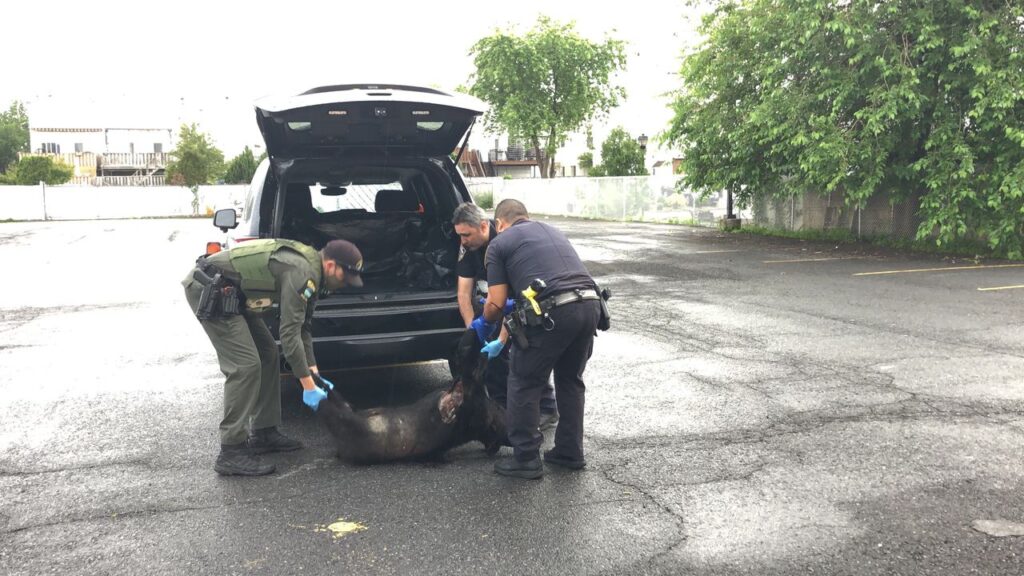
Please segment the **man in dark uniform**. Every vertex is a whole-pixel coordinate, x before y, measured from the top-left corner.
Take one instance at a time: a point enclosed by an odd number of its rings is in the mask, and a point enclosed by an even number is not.
[[[300,449],[300,443],[281,434],[277,428],[281,421],[279,358],[278,347],[262,318],[277,303],[280,313],[280,339],[285,356],[303,389],[303,401],[314,410],[326,394],[314,384],[311,373],[318,373],[312,345],[311,322],[315,303],[321,290],[333,290],[348,286],[361,286],[362,256],[354,244],[343,240],[330,241],[320,252],[300,242],[283,239],[251,240],[234,248],[200,259],[182,282],[189,305],[197,315],[217,354],[220,367],[226,378],[224,386],[224,417],[220,424],[221,450],[214,467],[221,475],[262,475],[274,472],[275,466],[260,461],[258,454]],[[199,313],[204,289],[218,273],[226,286],[208,290],[219,293],[222,302],[209,313]]]
[[[453,214],[452,223],[461,243],[458,263],[456,269],[458,276],[458,300],[460,311],[467,329],[482,309],[476,297],[478,282],[487,280],[484,257],[487,247],[496,234],[496,227],[479,206],[471,203],[463,203],[457,207]],[[489,396],[502,406],[506,405],[509,364],[509,347],[503,347],[502,352],[489,360],[483,379]],[[540,416],[539,429],[543,431],[552,427],[559,421],[553,386],[547,381],[540,400]],[[502,334],[503,341],[507,341],[507,334]]]
[[[520,297],[535,279],[543,280],[547,286],[536,299],[547,315],[542,324],[523,328],[529,344],[525,349],[513,343],[508,388],[507,421],[509,440],[514,449],[514,456],[497,462],[494,468],[498,474],[531,479],[542,478],[544,468],[538,455],[542,437],[537,428],[539,416],[539,400],[545,383],[553,370],[559,419],[555,433],[554,447],[544,453],[544,462],[575,470],[585,467],[583,448],[583,427],[585,387],[582,375],[593,350],[593,341],[601,312],[601,305],[594,281],[564,234],[548,224],[530,220],[524,205],[517,200],[505,199],[496,206],[495,218],[498,235],[491,241],[486,256],[488,295],[481,319],[473,322],[496,322],[502,317],[504,305],[509,296]]]

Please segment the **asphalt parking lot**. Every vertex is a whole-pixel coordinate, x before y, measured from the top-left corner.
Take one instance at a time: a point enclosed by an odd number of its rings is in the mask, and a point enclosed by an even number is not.
[[[293,574],[1017,574],[1024,572],[1024,539],[1024,508],[1024,263],[907,254],[872,248],[752,237],[690,227],[552,220],[570,236],[593,275],[614,291],[612,331],[600,334],[587,376],[586,470],[576,474],[552,470],[538,483],[497,477],[479,445],[453,450],[446,462],[353,466],[333,459],[329,439],[295,394],[286,399],[284,431],[304,441],[308,449],[275,457],[278,474],[258,479],[220,478],[214,472],[222,381],[211,346],[185,304],[179,282],[214,230],[206,219],[0,223],[0,297],[0,573]],[[332,378],[363,404],[403,402],[448,383],[444,363],[335,373]]]

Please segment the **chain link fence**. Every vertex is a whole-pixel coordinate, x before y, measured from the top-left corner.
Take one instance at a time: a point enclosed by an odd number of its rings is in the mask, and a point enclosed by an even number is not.
[[[838,194],[820,195],[808,193],[781,198],[755,198],[753,209],[753,225],[791,231],[816,230],[822,231],[835,230],[847,230],[855,237],[885,237],[910,240],[914,239],[921,222],[918,216],[919,201],[916,197],[894,203],[883,197],[872,197],[862,206],[851,206],[844,203]]]

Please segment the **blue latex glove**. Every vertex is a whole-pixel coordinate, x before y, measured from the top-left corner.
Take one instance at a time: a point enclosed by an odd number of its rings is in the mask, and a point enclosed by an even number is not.
[[[488,359],[492,359],[500,354],[504,347],[504,343],[498,338],[484,345],[480,352],[483,353],[487,353]]]
[[[494,331],[495,324],[490,322],[485,321],[482,315],[473,320],[470,327],[475,330],[481,344],[486,344],[488,340],[487,340]]]
[[[514,299],[507,299],[503,311],[503,315],[507,315],[511,313],[514,307],[515,301]],[[479,302],[481,306],[484,306],[486,302],[486,298],[480,298]]]
[[[313,410],[316,411],[320,402],[327,397],[327,393],[318,387],[315,387],[311,390],[303,390],[303,402]]]
[[[321,375],[316,373],[317,379],[318,377],[322,384],[328,388],[328,390],[333,390],[334,386],[333,382],[332,382]]]

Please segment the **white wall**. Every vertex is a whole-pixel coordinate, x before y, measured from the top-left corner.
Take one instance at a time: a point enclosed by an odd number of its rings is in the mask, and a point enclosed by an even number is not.
[[[472,195],[491,194],[495,204],[506,197],[522,200],[531,213],[547,215],[658,222],[689,221],[711,224],[725,214],[725,197],[702,201],[692,195],[674,193],[673,186],[677,177],[629,177],[530,179],[476,178],[466,179]],[[193,214],[191,193],[186,187],[164,186],[142,187],[36,186],[0,186],[0,220],[58,220],[189,216]],[[220,208],[241,207],[248,189],[247,185],[200,186],[199,199],[199,214],[208,215]],[[749,212],[744,211],[740,217],[749,218]]]
[[[30,148],[32,152],[40,152],[44,143],[54,143],[60,146],[60,154],[75,153],[75,143],[83,143],[83,152],[103,153],[105,149],[104,136],[103,131],[89,132],[41,132],[30,128]]]
[[[191,193],[188,188],[172,186],[137,187],[41,186],[0,186],[0,220],[62,220],[189,216],[193,214]],[[217,186],[201,186],[199,190],[199,211],[201,215],[210,214],[218,208],[241,207],[248,185],[221,185]]]
[[[131,145],[134,144],[134,153],[154,153],[154,143],[160,143],[163,147],[162,152],[166,153],[171,151],[171,133],[170,129],[136,130],[108,129],[107,134],[107,147],[106,152],[113,153],[127,153],[132,152]]]
[[[494,205],[506,198],[521,200],[531,214],[536,214],[630,221],[668,222],[695,222],[711,226],[727,212],[725,195],[713,200],[701,200],[692,194],[679,194],[674,191],[677,175],[656,176],[532,179],[468,178],[467,183],[472,195],[491,194]],[[749,219],[752,215],[749,210],[737,211],[741,218]]]

